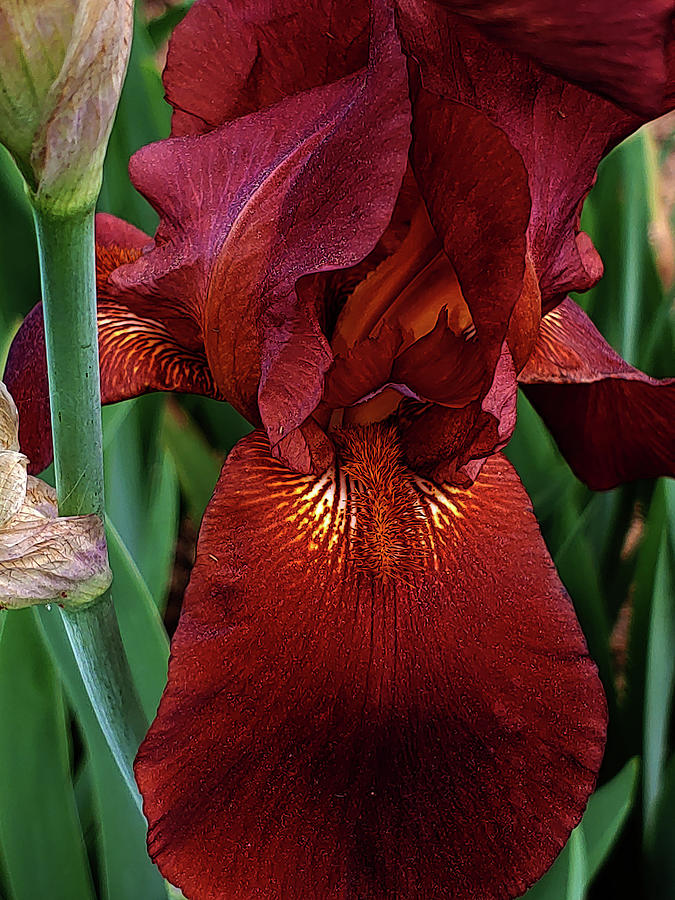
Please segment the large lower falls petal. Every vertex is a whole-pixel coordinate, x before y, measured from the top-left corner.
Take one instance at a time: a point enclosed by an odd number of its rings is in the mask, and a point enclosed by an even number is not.
[[[194,900],[249,898],[505,898],[518,896],[549,867],[582,813],[602,757],[606,712],[601,686],[569,601],[543,543],[527,497],[514,471],[502,457],[490,458],[469,490],[435,486],[402,467],[392,430],[377,426],[345,433],[338,440],[338,462],[320,477],[294,474],[272,457],[267,440],[260,432],[243,439],[229,457],[202,525],[196,562],[172,650],[168,686],[135,765],[149,823],[149,851],[165,876]]]
[[[659,380],[651,378],[628,364],[610,347],[583,311],[569,297],[543,318],[535,351],[519,378],[527,396],[543,419],[575,474],[594,490],[608,489],[631,479],[675,474],[675,379]]]

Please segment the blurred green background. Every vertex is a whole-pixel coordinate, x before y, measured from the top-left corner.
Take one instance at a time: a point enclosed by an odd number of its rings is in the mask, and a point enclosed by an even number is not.
[[[675,670],[675,593],[673,583],[675,544],[675,485],[671,482],[637,482],[609,492],[593,494],[574,478],[531,406],[521,397],[519,423],[508,452],[532,498],[547,543],[571,596],[607,692],[610,710],[609,741],[599,785],[584,818],[550,872],[526,895],[533,900],[581,900],[587,898],[675,899],[675,771],[673,697]],[[59,618],[53,609],[0,613],[0,897],[4,900],[153,900],[167,897],[167,887],[145,853],[144,825],[121,781],[86,697]],[[169,633],[173,631],[193,556],[197,529],[226,452],[250,427],[226,405],[199,398],[152,395],[104,409],[107,510],[114,597],[129,658],[148,714],[153,714],[165,680]],[[668,375],[673,359],[675,118],[638,133],[609,156],[586,205],[583,224],[603,256],[607,275],[593,291],[578,299],[613,346],[629,361],[655,376]],[[126,163],[136,148],[168,134],[170,117],[159,75],[162,47],[189,4],[166,8],[159,2],[137,21],[131,63],[109,149],[100,206],[153,233],[157,216],[129,184]],[[31,214],[12,163],[0,151],[0,361],[22,317],[39,298],[39,277]]]

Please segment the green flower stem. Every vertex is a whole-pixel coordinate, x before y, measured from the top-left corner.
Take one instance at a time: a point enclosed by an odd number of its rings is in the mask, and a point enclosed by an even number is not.
[[[75,215],[57,216],[36,206],[34,210],[39,249],[54,448],[55,476],[60,515],[103,514],[103,467],[97,332],[94,233],[94,209]],[[61,611],[69,639],[86,689],[103,732],[128,787],[140,808],[140,798],[133,775],[132,762],[147,725],[124,650],[110,591],[106,592],[85,609]]]

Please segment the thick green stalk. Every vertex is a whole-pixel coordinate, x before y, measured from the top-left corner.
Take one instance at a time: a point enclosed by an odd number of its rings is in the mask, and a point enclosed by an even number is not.
[[[94,235],[94,210],[70,216],[57,216],[35,206],[35,218],[39,249],[54,448],[55,475],[60,515],[103,514],[103,467],[97,332]],[[123,647],[110,590],[89,606],[78,610],[61,610],[66,630],[95,713],[122,774],[138,804],[140,797],[133,777],[132,761],[147,726]]]

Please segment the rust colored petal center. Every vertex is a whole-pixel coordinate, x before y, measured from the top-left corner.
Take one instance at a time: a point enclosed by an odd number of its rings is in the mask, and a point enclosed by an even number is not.
[[[462,516],[451,495],[453,489],[445,484],[443,489],[417,476],[404,463],[396,427],[390,424],[375,423],[347,428],[334,434],[337,452],[335,462],[317,479],[301,478],[286,517],[297,525],[298,530],[309,534],[311,549],[333,564],[347,567],[382,582],[410,582],[429,567],[435,568],[439,533],[449,526],[454,516]]]

